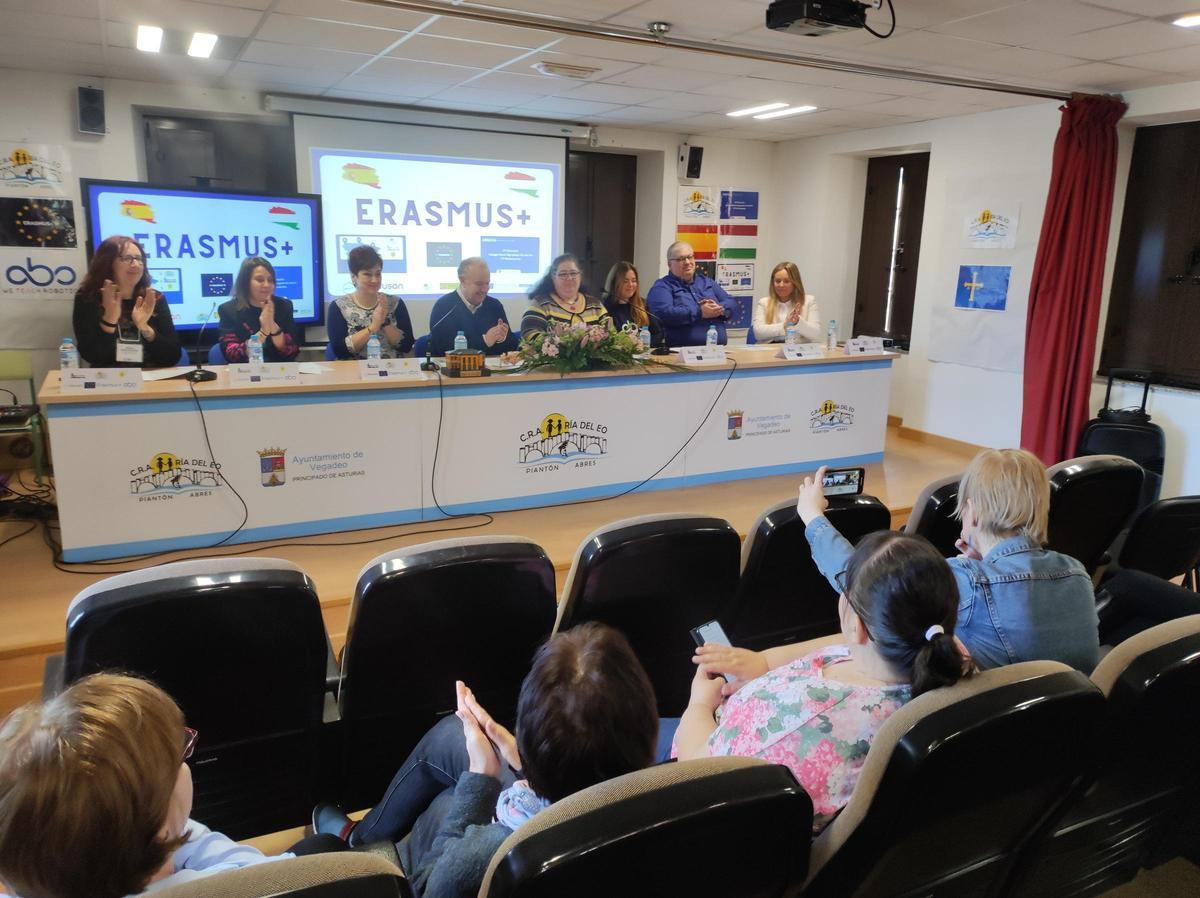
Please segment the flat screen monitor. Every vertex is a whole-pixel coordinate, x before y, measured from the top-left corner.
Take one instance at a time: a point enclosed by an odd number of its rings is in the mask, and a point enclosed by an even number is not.
[[[324,311],[320,253],[321,208],[318,196],[295,194],[280,195],[154,187],[139,183],[82,179],[81,193],[89,225],[89,257],[106,237],[116,234],[133,236],[144,248],[153,285],[167,300],[177,329],[197,329],[212,315],[211,324],[215,324],[214,306],[232,297],[235,279],[244,258],[257,255],[269,260],[276,273],[276,295],[291,300],[297,324],[320,324]]]

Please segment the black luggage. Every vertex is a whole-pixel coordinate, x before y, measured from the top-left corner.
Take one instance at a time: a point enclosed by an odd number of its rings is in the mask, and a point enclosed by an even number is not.
[[[1161,489],[1165,451],[1165,437],[1161,426],[1152,423],[1146,408],[1149,387],[1154,373],[1145,370],[1114,368],[1110,370],[1104,405],[1095,418],[1088,422],[1081,434],[1076,452],[1077,456],[1104,454],[1116,455],[1131,459],[1141,465],[1146,474],[1138,509],[1143,508],[1157,500]],[[1109,407],[1113,380],[1117,378],[1143,383],[1143,393],[1140,408],[1113,409]]]

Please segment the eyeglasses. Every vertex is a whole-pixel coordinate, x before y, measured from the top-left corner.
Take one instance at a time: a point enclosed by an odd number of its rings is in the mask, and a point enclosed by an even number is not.
[[[144,261],[143,256],[131,254],[126,254],[117,257],[117,260],[127,265],[144,265]]]
[[[668,262],[676,262],[681,263],[692,262],[696,261],[694,255],[688,255],[684,256],[678,257],[672,259],[668,259]]]
[[[188,727],[183,727],[184,732],[182,760],[186,761],[193,755],[198,738],[198,731]]]
[[[554,274],[554,276],[561,279],[573,280],[578,278],[582,275],[580,271],[561,271]]]

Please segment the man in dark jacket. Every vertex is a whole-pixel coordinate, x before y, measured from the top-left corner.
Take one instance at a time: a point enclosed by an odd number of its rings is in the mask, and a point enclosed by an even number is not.
[[[481,257],[469,257],[458,265],[459,288],[437,299],[430,316],[429,354],[433,356],[443,356],[454,347],[454,340],[460,330],[465,334],[468,347],[492,356],[518,348],[518,339],[510,329],[502,302],[487,294],[490,287],[490,269]]]

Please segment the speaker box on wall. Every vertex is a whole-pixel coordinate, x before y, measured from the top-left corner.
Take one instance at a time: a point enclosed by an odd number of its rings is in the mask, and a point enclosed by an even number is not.
[[[678,166],[677,176],[681,179],[700,179],[703,154],[703,147],[686,144],[680,144],[677,162]]]
[[[102,135],[106,134],[104,99],[104,93],[102,89],[85,87],[77,87],[78,110],[77,123],[78,130],[82,133]]]

